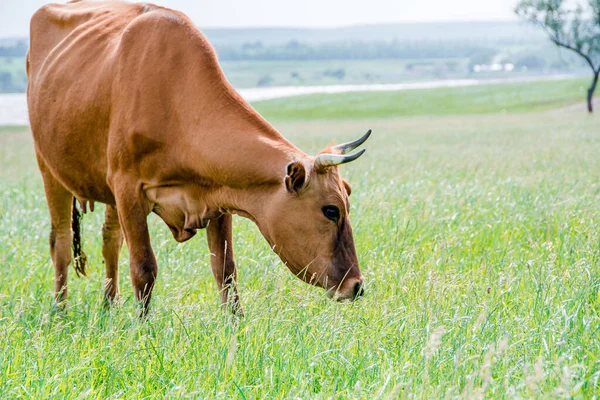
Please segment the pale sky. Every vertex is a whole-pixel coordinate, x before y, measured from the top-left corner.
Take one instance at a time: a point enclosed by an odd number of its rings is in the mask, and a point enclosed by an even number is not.
[[[157,0],[150,2],[183,11],[200,27],[330,27],[365,24],[429,21],[515,20],[513,10],[518,0],[300,0],[296,1],[282,0]],[[29,19],[33,12],[48,1],[34,0],[0,0],[0,37],[13,36],[27,36]],[[64,3],[64,0],[55,2]]]

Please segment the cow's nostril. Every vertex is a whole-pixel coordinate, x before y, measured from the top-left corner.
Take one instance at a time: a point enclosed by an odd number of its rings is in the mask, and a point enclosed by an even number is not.
[[[362,283],[361,282],[357,282],[354,286],[353,290],[354,292],[354,297],[355,299],[364,295],[364,287]]]

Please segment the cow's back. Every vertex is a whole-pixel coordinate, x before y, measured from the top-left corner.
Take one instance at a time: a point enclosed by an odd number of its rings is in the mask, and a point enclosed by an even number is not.
[[[109,2],[82,2],[45,6],[32,17],[28,96],[31,125],[38,156],[64,186],[78,197],[108,203],[115,203],[110,186],[111,177],[120,174],[134,175],[140,185],[156,186],[185,170],[192,171],[204,180],[233,185],[231,176],[262,176],[267,161],[250,158],[232,163],[224,162],[222,156],[242,147],[250,154],[263,148],[247,132],[260,132],[266,140],[286,141],[239,96],[224,77],[212,47],[189,19],[181,13],[152,5]]]
[[[30,121],[38,156],[64,186],[81,197],[110,202],[113,198],[106,184],[108,127],[110,122],[111,100],[116,55],[123,33],[134,19],[152,8],[152,6],[114,2],[79,2],[62,5],[52,4],[43,7],[36,12],[31,20],[30,47],[27,60],[28,82],[28,101]]]

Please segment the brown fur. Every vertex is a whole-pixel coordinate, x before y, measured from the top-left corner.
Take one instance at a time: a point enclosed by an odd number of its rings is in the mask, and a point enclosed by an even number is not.
[[[146,219],[150,212],[156,212],[170,228],[176,240],[185,242],[199,229],[206,227],[212,255],[211,264],[224,301],[231,300],[238,310],[238,297],[235,287],[236,271],[231,240],[231,214],[238,214],[251,219],[291,270],[305,280],[323,287],[343,298],[351,298],[356,284],[362,282],[350,229],[348,197],[349,191],[335,166],[318,173],[314,170],[314,159],[293,146],[243,100],[225,79],[211,46],[188,18],[179,12],[152,5],[115,2],[92,2],[83,1],[62,5],[53,4],[42,7],[32,18],[28,62],[28,104],[36,152],[45,187],[55,239],[51,251],[56,271],[57,300],[66,297],[67,266],[71,260],[69,245],[72,200],[74,195],[81,203],[97,201],[108,205],[103,235],[103,250],[107,271],[107,301],[114,299],[118,291],[118,255],[124,237],[130,252],[130,273],[136,298],[148,305],[158,270],[150,242]],[[291,194],[285,187],[287,166],[299,161],[305,168],[294,176]],[[336,205],[342,211],[338,226],[323,216],[321,209],[326,205]]]

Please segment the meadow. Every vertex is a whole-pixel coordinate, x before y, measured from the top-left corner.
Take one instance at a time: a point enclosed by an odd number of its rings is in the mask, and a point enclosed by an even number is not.
[[[484,78],[489,76],[472,75],[468,73],[468,66],[469,60],[465,58],[439,59],[386,59],[364,60],[360,59],[352,60],[253,60],[221,61],[221,65],[230,82],[237,88],[247,88],[259,86],[335,85],[346,84],[399,83],[408,81],[441,79]],[[519,74],[496,73],[496,77],[514,76]]]
[[[333,60],[222,60],[221,65],[227,77],[236,88],[244,88],[278,86],[355,84],[394,83],[423,80],[481,78],[496,78],[538,75],[544,71],[534,71],[529,74],[517,72],[509,73],[486,73],[473,74],[469,72],[469,58],[435,58],[381,59],[365,60],[361,59]],[[25,92],[27,84],[24,55],[20,57],[4,57],[0,56],[0,93]]]
[[[370,128],[375,132],[362,159],[341,168],[352,185],[352,218],[358,255],[366,282],[366,296],[355,303],[334,303],[321,290],[304,284],[287,271],[250,221],[234,218],[234,245],[240,270],[239,287],[246,317],[237,320],[221,310],[210,267],[206,241],[203,234],[184,244],[177,244],[164,224],[155,215],[150,217],[153,245],[159,264],[159,275],[149,319],[139,320],[131,297],[126,247],[121,257],[122,304],[107,311],[102,306],[104,268],[101,255],[102,206],[83,218],[83,238],[90,265],[87,278],[77,278],[71,270],[68,308],[63,312],[52,312],[53,271],[48,252],[49,217],[27,127],[0,128],[0,392],[2,398],[364,398],[501,398],[505,397],[592,398],[600,397],[600,120],[584,111],[581,81],[406,92],[313,96],[255,104],[291,142],[314,154],[332,140],[350,140]]]

